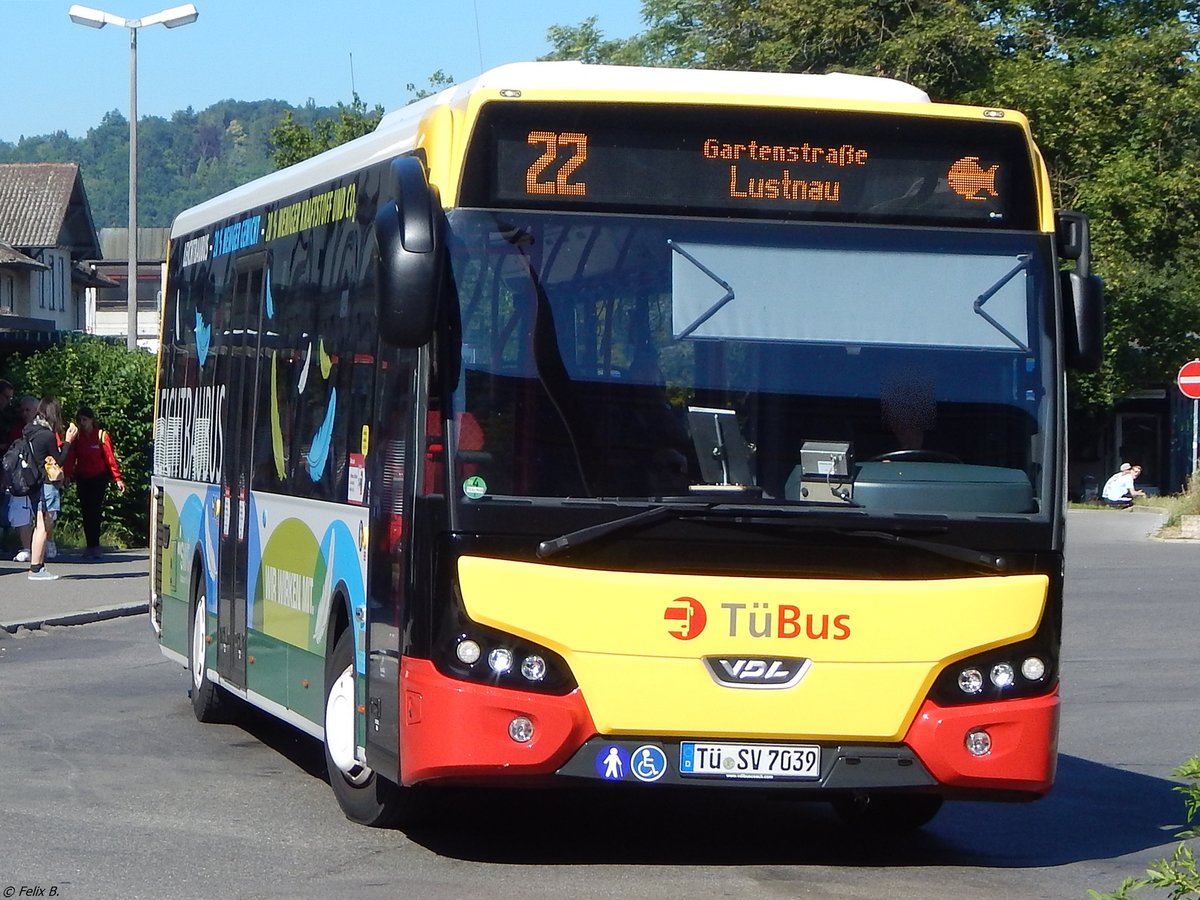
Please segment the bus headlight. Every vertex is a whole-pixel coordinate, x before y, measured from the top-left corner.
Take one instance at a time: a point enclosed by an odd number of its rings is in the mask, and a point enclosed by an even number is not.
[[[473,640],[467,639],[463,639],[456,645],[456,655],[459,661],[469,666],[475,664],[481,657],[481,649],[478,643]]]
[[[511,650],[500,646],[489,651],[488,658],[488,665],[492,672],[497,675],[503,675],[511,671],[513,663],[513,655]]]
[[[1014,684],[1016,676],[1012,665],[1006,662],[1002,662],[993,666],[990,673],[990,680],[995,687],[1002,689],[1008,688]]]
[[[552,694],[565,694],[575,689],[576,683],[565,661],[553,651],[525,639],[473,623],[463,623],[463,628],[448,641],[438,641],[433,660],[442,673],[456,678],[502,687]]]
[[[937,678],[929,695],[931,699],[942,705],[957,705],[1042,695],[1052,692],[1057,684],[1057,673],[1054,658],[1044,647],[1033,640],[1016,645],[998,648],[954,663],[946,667]]]
[[[977,694],[983,689],[983,677],[981,672],[975,668],[968,668],[961,671],[958,676],[958,685],[964,694],[972,695]]]
[[[987,755],[991,750],[992,742],[990,734],[985,729],[977,729],[968,733],[965,739],[965,745],[969,753],[977,757],[981,757]]]
[[[1042,680],[1046,672],[1046,664],[1042,659],[1036,656],[1032,656],[1025,659],[1021,665],[1021,672],[1023,677],[1030,681],[1038,681]]]
[[[533,682],[541,681],[546,676],[546,663],[543,657],[535,654],[531,654],[523,659],[521,665],[521,674],[527,680]]]

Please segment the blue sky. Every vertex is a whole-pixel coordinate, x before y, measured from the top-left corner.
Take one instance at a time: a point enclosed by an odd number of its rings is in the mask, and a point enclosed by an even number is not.
[[[350,101],[353,86],[365,102],[392,110],[408,101],[407,83],[423,87],[438,68],[460,81],[501,63],[533,59],[547,52],[546,29],[552,25],[576,25],[594,14],[606,38],[624,38],[643,30],[640,0],[557,0],[553,2],[490,0],[193,0],[200,14],[196,23],[169,30],[160,25],[143,28],[138,33],[138,115],[166,116],[189,105],[198,111],[222,99],[278,99],[299,105],[311,98],[321,106]],[[79,138],[111,109],[129,115],[129,31],[111,25],[99,30],[72,23],[66,13],[74,0],[0,0],[0,141],[64,130]],[[186,0],[83,0],[82,4],[129,19],[146,16]]]

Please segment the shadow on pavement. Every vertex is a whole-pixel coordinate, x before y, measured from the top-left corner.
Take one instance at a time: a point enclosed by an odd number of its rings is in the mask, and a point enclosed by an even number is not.
[[[1184,819],[1183,801],[1170,781],[1123,771],[1074,757],[1063,756],[1054,793],[1033,804],[949,802],[927,828],[907,834],[870,835],[842,826],[825,803],[798,802],[778,797],[733,797],[724,792],[660,794],[651,787],[617,794],[609,792],[527,794],[495,791],[466,802],[451,803],[451,809],[479,811],[468,821],[441,820],[407,831],[408,838],[444,856],[479,861],[524,864],[564,864],[584,862],[648,865],[833,865],[842,867],[964,865],[1003,868],[1055,866],[1086,860],[1113,858],[1172,842]]]
[[[1049,796],[1032,804],[950,802],[924,830],[905,834],[870,835],[844,827],[826,804],[774,793],[736,795],[721,789],[696,791],[637,785],[600,785],[569,790],[457,788],[439,790],[432,798],[436,811],[422,824],[405,830],[411,840],[440,855],[461,860],[526,865],[593,863],[627,865],[833,865],[850,867],[964,865],[1003,868],[1058,866],[1086,860],[1109,859],[1175,842],[1174,835],[1184,826],[1184,805],[1173,781],[1130,772],[1076,757],[1062,755],[1055,788]],[[235,723],[313,777],[327,780],[321,743],[246,706],[235,715]]]

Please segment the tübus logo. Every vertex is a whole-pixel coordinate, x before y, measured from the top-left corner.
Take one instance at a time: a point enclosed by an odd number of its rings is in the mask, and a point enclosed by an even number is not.
[[[805,638],[809,640],[847,640],[851,635],[850,614],[806,613],[793,604],[773,604],[765,602],[745,603],[726,602],[719,605],[728,615],[728,637],[746,635],[757,638],[772,637],[783,639]],[[664,620],[673,625],[667,629],[669,634],[679,640],[692,640],[703,631],[707,623],[707,613],[701,602],[689,597],[681,597],[669,602],[664,613]]]
[[[680,597],[670,602],[665,610],[664,621],[678,623],[675,627],[667,629],[669,634],[679,640],[691,640],[698,636],[704,629],[707,621],[707,616],[704,608],[697,600],[687,597]]]

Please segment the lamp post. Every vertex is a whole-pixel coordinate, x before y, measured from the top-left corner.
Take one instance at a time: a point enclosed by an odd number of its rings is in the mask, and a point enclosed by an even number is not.
[[[72,5],[67,13],[73,22],[98,29],[110,24],[130,29],[130,118],[128,243],[127,328],[127,345],[129,349],[136,349],[138,332],[137,305],[137,121],[137,33],[139,28],[159,24],[172,28],[192,23],[198,18],[198,12],[192,3],[166,9],[142,18],[128,19],[106,12],[79,5]]]

